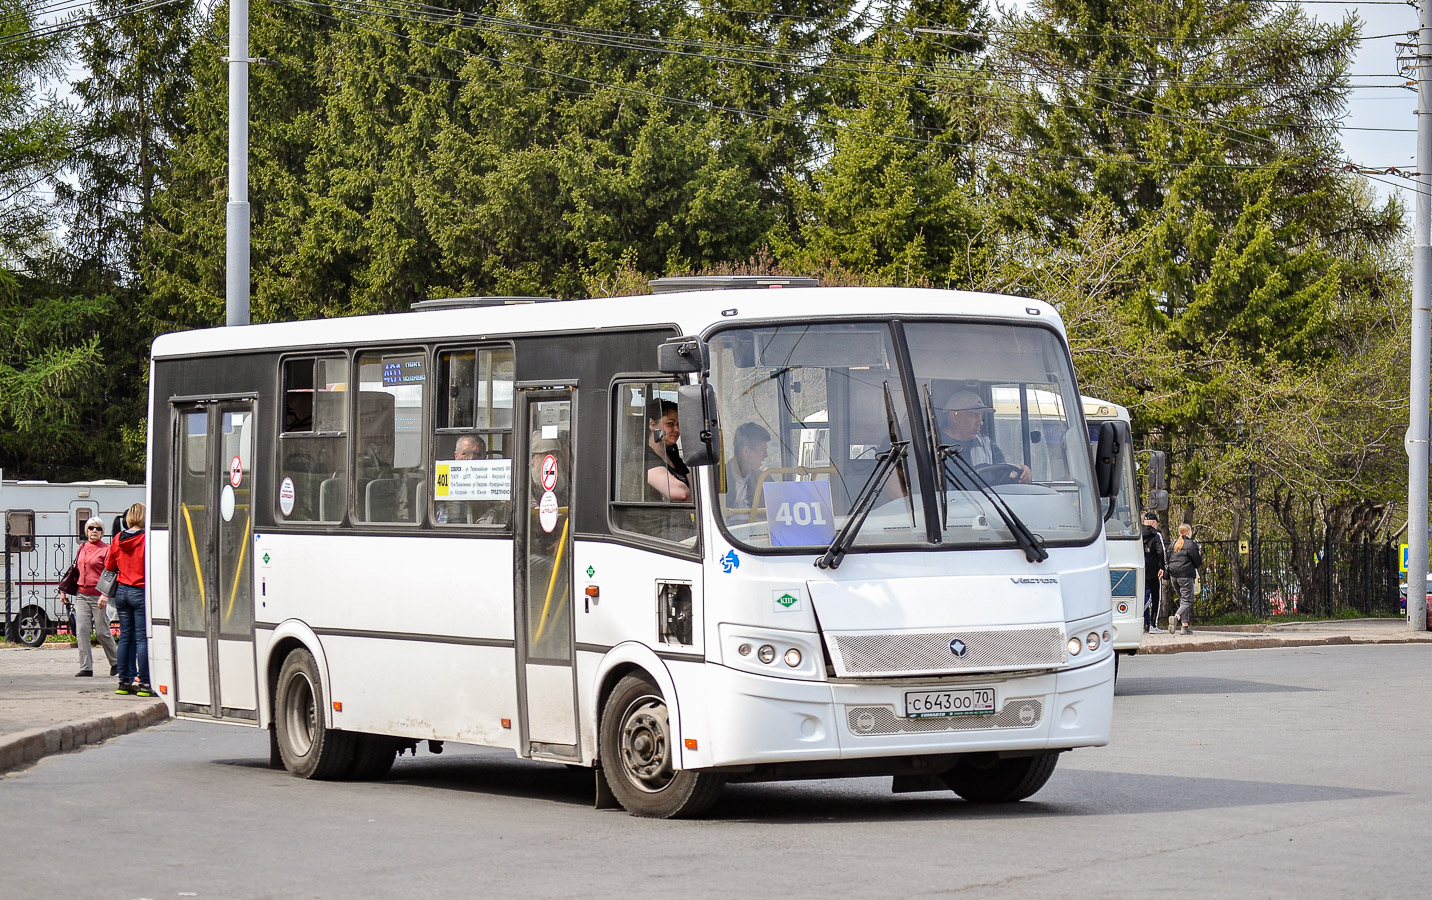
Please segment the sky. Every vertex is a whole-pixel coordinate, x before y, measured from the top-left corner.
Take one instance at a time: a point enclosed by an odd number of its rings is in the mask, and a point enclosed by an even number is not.
[[[1360,87],[1350,92],[1342,138],[1347,160],[1362,166],[1381,168],[1394,167],[1411,174],[1415,169],[1416,145],[1416,91],[1393,86],[1373,89]],[[1406,32],[1418,28],[1418,11],[1410,5],[1394,1],[1379,3],[1328,3],[1308,4],[1306,8],[1320,19],[1335,21],[1350,11],[1362,18],[1364,39],[1352,71],[1352,83],[1359,85],[1381,84],[1396,85],[1398,79],[1373,77],[1398,74],[1397,42],[1407,42]],[[1375,176],[1374,186],[1383,197],[1411,182],[1391,176]],[[1411,193],[1403,189],[1402,196],[1411,211]],[[1403,131],[1369,130],[1362,129],[1407,129]]]

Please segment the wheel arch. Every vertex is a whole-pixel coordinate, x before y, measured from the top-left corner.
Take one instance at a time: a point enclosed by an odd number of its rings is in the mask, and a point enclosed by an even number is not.
[[[323,682],[324,697],[331,696],[331,676],[325,654],[317,635],[305,623],[295,620],[289,620],[280,624],[274,631],[269,644],[262,672],[263,678],[259,693],[261,727],[273,727],[273,713],[274,693],[279,673],[285,659],[294,649],[304,649],[312,655]],[[331,707],[326,703],[323,713],[325,727],[334,727]]]
[[[646,677],[658,687],[671,715],[670,723],[672,743],[678,754],[678,761],[682,760],[683,748],[680,701],[670,672],[662,661],[650,648],[635,642],[627,642],[611,649],[603,659],[595,678],[597,689],[593,694],[595,705],[591,719],[593,726],[594,761],[599,761],[601,756],[600,735],[601,716],[608,698],[619,681],[628,675],[638,675]]]

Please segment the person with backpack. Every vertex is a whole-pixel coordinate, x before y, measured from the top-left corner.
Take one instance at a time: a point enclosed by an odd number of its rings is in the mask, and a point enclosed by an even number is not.
[[[1143,514],[1141,531],[1143,544],[1145,583],[1144,632],[1157,634],[1162,632],[1157,625],[1160,615],[1162,580],[1165,576],[1166,562],[1166,549],[1163,537],[1158,527],[1157,513],[1147,509]]]
[[[1188,624],[1191,613],[1197,571],[1203,564],[1200,547],[1193,539],[1191,526],[1186,523],[1179,525],[1179,536],[1168,557],[1167,570],[1173,582],[1178,599],[1177,611],[1170,617],[1168,629],[1170,633],[1192,634]]]

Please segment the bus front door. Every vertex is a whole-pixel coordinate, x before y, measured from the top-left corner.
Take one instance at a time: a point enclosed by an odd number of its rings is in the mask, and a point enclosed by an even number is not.
[[[176,701],[180,711],[226,719],[258,720],[252,588],[253,409],[250,400],[223,400],[177,407],[175,426],[175,475],[172,538]]]
[[[521,737],[524,755],[569,760],[579,759],[573,629],[571,504],[573,499],[574,399],[571,388],[526,387],[522,386],[514,461],[514,499],[527,514],[517,516],[515,540],[515,614],[519,702],[522,710]]]

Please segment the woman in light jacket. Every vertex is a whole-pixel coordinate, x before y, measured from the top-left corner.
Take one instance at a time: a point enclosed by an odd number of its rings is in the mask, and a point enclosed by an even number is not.
[[[1191,525],[1184,523],[1178,527],[1179,537],[1168,553],[1166,570],[1174,585],[1179,603],[1176,613],[1170,617],[1169,632],[1191,634],[1188,623],[1190,617],[1197,571],[1203,564],[1200,547],[1193,539]]]
[[[117,584],[113,599],[120,623],[121,634],[118,646],[119,684],[115,693],[125,695],[133,693],[143,697],[154,696],[149,684],[145,605],[145,505],[135,502],[125,514],[126,529],[113,537],[105,563],[105,570],[118,570]]]
[[[81,666],[75,677],[89,677],[93,675],[93,657],[89,637],[92,628],[110,664],[109,675],[114,676],[118,672],[115,640],[110,633],[109,618],[106,608],[109,599],[98,591],[97,584],[104,567],[109,548],[103,541],[104,529],[103,521],[96,515],[85,522],[86,541],[77,552],[75,562],[79,575],[77,592],[72,602],[75,610],[77,643]]]

